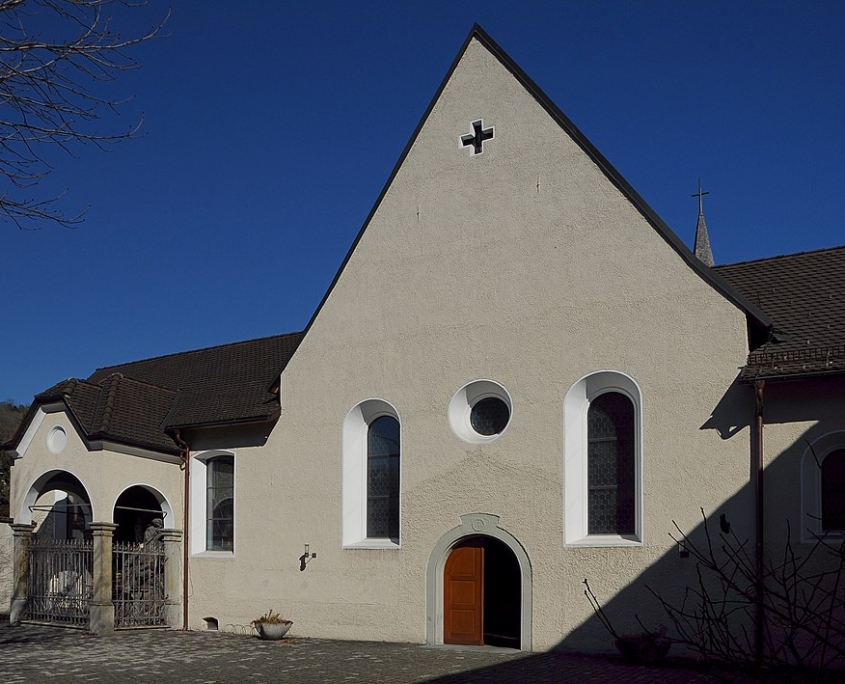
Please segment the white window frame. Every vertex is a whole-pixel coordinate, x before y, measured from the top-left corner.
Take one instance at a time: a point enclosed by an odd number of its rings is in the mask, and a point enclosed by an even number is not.
[[[403,448],[402,422],[396,409],[385,400],[373,398],[359,403],[348,412],[343,423],[343,447],[342,511],[343,515],[342,528],[342,548],[390,549],[400,548],[401,544]],[[378,418],[389,415],[398,421],[400,433],[399,480],[399,519],[400,539],[399,543],[387,538],[367,538],[367,483],[368,461],[368,433],[370,424]]]
[[[801,531],[801,542],[806,543],[814,543],[821,537],[832,540],[845,539],[845,531],[824,531],[822,525],[822,479],[821,466],[824,461],[832,452],[845,449],[845,431],[833,431],[818,438],[805,450],[801,463],[801,519],[799,523]]]
[[[191,456],[191,519],[190,523],[191,533],[191,554],[195,556],[219,558],[234,558],[237,547],[237,508],[238,504],[237,487],[237,455],[230,451],[211,451]],[[231,457],[233,461],[233,551],[207,550],[207,487],[209,463],[218,457]]]
[[[643,461],[642,394],[639,386],[633,378],[619,371],[604,370],[588,374],[576,382],[567,393],[564,402],[564,539],[566,546],[581,547],[639,546],[643,544]],[[635,455],[635,518],[634,533],[630,535],[609,534],[605,535],[588,534],[588,426],[587,417],[590,404],[596,397],[609,392],[616,392],[628,396],[634,407],[635,435],[634,439]]]

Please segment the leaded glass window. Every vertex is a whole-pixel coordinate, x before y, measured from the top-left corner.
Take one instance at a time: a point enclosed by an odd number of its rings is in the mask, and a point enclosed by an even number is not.
[[[234,525],[234,456],[219,456],[208,461],[207,466],[206,537],[206,549],[216,551],[233,551]]]
[[[822,530],[827,531],[845,531],[845,450],[841,449],[832,452],[823,460],[821,469],[822,485]]]
[[[630,399],[620,392],[605,392],[591,401],[588,412],[588,534],[606,534],[627,535],[635,533],[635,409]]]
[[[399,479],[400,457],[400,428],[398,420],[391,416],[382,416],[370,423],[368,431],[367,468],[367,538],[388,538],[398,543],[399,535]]]
[[[510,418],[510,411],[507,404],[498,397],[487,397],[479,401],[472,407],[470,415],[470,422],[473,429],[480,435],[489,436],[500,434],[506,427]]]

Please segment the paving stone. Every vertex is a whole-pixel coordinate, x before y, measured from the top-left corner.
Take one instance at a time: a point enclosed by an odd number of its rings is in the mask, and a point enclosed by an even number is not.
[[[245,682],[295,681],[299,684],[336,683],[397,684],[427,682],[442,684],[475,684],[497,682],[512,684],[577,683],[630,683],[703,684],[708,678],[680,664],[657,668],[630,666],[617,658],[567,654],[558,652],[529,654],[501,649],[436,647],[409,644],[338,641],[296,638],[275,642],[261,641],[252,636],[221,633],[160,630],[122,631],[109,636],[96,636],[84,632],[33,625],[0,627],[0,682],[7,684],[28,684],[77,682],[119,684],[237,684]]]

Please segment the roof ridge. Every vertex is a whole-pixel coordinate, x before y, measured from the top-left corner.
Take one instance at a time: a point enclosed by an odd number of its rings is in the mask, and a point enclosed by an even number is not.
[[[96,368],[92,375],[107,371],[110,369],[123,367],[151,361],[155,361],[175,357],[186,356],[197,353],[209,351],[215,349],[221,349],[250,343],[279,338],[292,337],[304,334],[301,331],[275,335],[271,335],[217,345],[212,345],[205,347],[166,354],[129,361]]]
[[[43,401],[48,397],[57,396],[66,397],[73,393],[78,386],[86,386],[99,389],[99,385],[88,380],[74,377],[69,377],[57,383],[43,391],[34,395],[35,400]]]
[[[845,250],[845,245],[821,248],[813,250],[809,250],[792,253],[782,254],[736,262],[728,264],[720,264],[713,267],[717,270],[730,267],[783,259],[794,257],[812,255],[828,252],[834,252],[840,250]]]
[[[123,381],[137,384],[175,394],[177,394],[181,391],[180,388],[175,388],[163,385],[159,385],[149,381],[141,379],[116,371],[105,378],[98,383],[87,383],[96,386],[103,387],[106,382],[116,375],[119,375]]]
[[[108,385],[107,389],[101,382],[102,389],[106,390],[106,396],[103,408],[98,432],[106,434],[108,433],[115,405],[118,387],[123,377],[122,373],[115,372],[108,377]]]

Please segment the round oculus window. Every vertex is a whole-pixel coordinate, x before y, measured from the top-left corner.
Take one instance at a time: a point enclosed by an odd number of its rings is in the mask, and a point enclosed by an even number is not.
[[[470,424],[473,430],[482,436],[492,436],[500,434],[507,426],[510,416],[510,410],[507,404],[498,397],[488,397],[480,400],[472,406],[470,414]]]
[[[455,393],[448,407],[449,422],[454,432],[460,439],[473,444],[483,444],[496,439],[507,429],[513,414],[513,407],[511,397],[505,388],[495,381],[483,379],[470,382]]]

